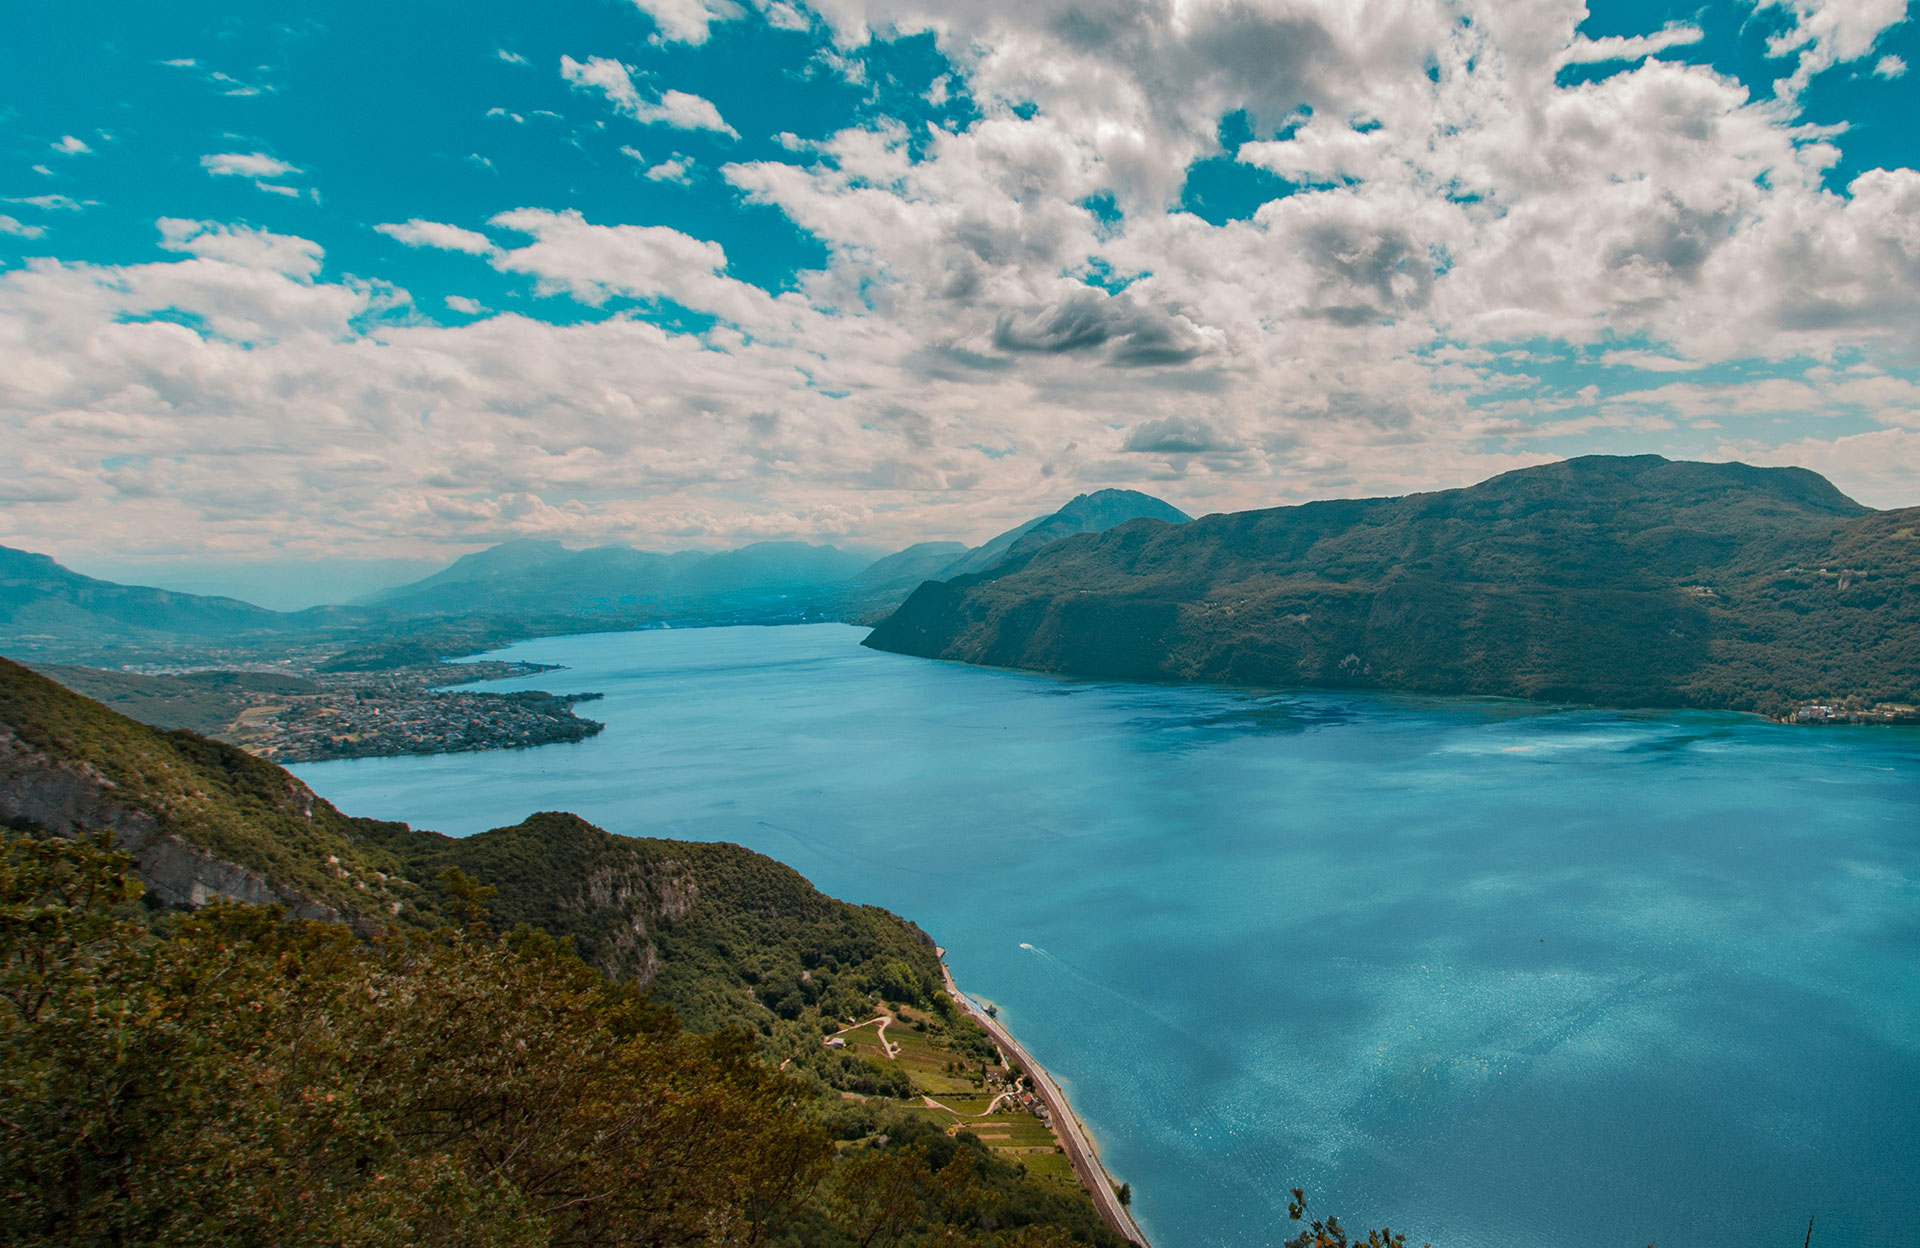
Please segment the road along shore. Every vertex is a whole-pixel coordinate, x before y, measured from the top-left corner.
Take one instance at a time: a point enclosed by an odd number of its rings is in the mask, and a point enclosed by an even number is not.
[[[989,1016],[958,988],[942,956],[941,965],[946,991],[1006,1052],[1023,1066],[1033,1087],[1049,1107],[1051,1122],[1079,1179],[1090,1194],[1103,1219],[1116,1232],[1144,1248],[1150,1248],[1147,1239],[1116,1194],[1116,1185],[1104,1166],[1064,1093],[1045,1070],[996,1019]]]

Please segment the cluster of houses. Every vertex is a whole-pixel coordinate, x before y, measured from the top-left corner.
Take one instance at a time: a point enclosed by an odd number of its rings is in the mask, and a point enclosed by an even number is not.
[[[581,739],[599,732],[603,725],[574,714],[569,699],[543,694],[509,694],[450,692],[417,689],[373,692],[354,690],[275,698],[257,714],[243,715],[241,725],[245,745],[256,754],[282,764],[337,758],[439,753],[534,746]]]
[[[1790,722],[1806,724],[1877,724],[1920,723],[1920,707],[1890,703],[1880,703],[1869,707],[1849,706],[1838,703],[1811,703],[1795,709],[1788,718]]]

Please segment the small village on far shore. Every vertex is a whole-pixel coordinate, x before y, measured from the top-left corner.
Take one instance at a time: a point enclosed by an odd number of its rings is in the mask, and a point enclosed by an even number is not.
[[[1837,725],[1920,724],[1920,706],[1894,703],[1879,703],[1864,705],[1848,701],[1828,701],[1803,704],[1782,718],[1782,722],[1818,725]]]

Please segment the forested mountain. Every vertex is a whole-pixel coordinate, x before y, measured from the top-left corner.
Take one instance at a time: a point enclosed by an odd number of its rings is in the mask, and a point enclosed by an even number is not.
[[[1108,489],[1077,496],[1057,511],[1034,519],[1001,534],[947,565],[936,580],[984,572],[1006,561],[1031,554],[1059,539],[1083,533],[1098,533],[1135,519],[1148,518],[1174,524],[1185,523],[1190,516],[1160,499],[1134,490]]]
[[[231,598],[202,596],[99,580],[76,573],[47,556],[0,546],[0,639],[71,638],[123,639],[165,635],[202,639],[228,638],[249,634],[277,634],[328,627],[358,614],[330,607],[295,613],[281,613]]]
[[[803,959],[831,948],[852,966],[903,960],[919,983],[939,982],[931,942],[917,929],[886,912],[827,899],[789,868],[736,846],[616,837],[567,814],[537,814],[518,824],[463,839],[343,814],[282,769],[226,744],[139,724],[16,664],[0,659],[0,818],[62,832],[108,829],[133,859],[150,895],[163,904],[195,905],[212,896],[286,905],[301,915],[366,924],[434,927],[450,917],[436,878],[452,866],[497,889],[498,917],[576,939],[582,955],[611,975],[662,988],[672,1003],[709,1026],[747,1015],[749,978],[715,948],[785,949]]]
[[[904,653],[1097,677],[1472,693],[1625,705],[1701,706],[1777,712],[1821,698],[1912,704],[1920,696],[1920,508],[1879,513],[1853,502],[1812,471],[1595,455],[1505,474],[1470,488],[1395,498],[1345,500],[1208,517],[1178,526],[1139,520],[1099,535],[1068,538],[983,575],[926,585],[872,633],[867,645]]]
[[[1130,491],[1108,490],[1076,498],[1057,512],[1034,519],[973,550],[954,542],[921,543],[890,555],[796,542],[761,542],[722,552],[653,553],[615,545],[572,551],[556,541],[520,539],[464,556],[431,576],[342,605],[283,613],[241,601],[107,582],[75,573],[47,556],[0,547],[0,646],[44,662],[166,661],[236,649],[271,659],[291,646],[347,648],[363,664],[419,663],[535,636],[654,623],[777,623],[824,619],[872,620],[900,603],[921,582],[985,568],[1069,534],[1099,530],[1143,514],[1177,521],[1185,516],[1156,498]]]
[[[516,540],[464,557],[434,576],[364,598],[361,604],[408,616],[505,614],[640,619],[652,617],[733,619],[862,618],[896,605],[922,582],[984,570],[1073,534],[1100,531],[1141,516],[1181,523],[1185,514],[1154,497],[1130,490],[1104,490],[1077,497],[1055,512],[1039,516],[972,549],[953,542],[925,542],[877,559],[866,553],[797,542],[763,542],[716,554],[687,552],[665,555],[612,546],[572,551],[553,541]]]
[[[715,554],[688,552],[658,554],[615,545],[572,551],[553,541],[518,540],[466,556],[431,577],[370,596],[361,603],[405,615],[517,614],[604,617],[737,609],[767,605],[848,581],[875,561],[871,554],[797,542],[765,542]]]
[[[915,1095],[905,1066],[822,1045],[823,1034],[885,1010],[952,1072],[995,1058],[991,1043],[943,993],[936,951],[925,933],[887,912],[828,899],[789,868],[737,846],[615,837],[569,814],[548,813],[463,840],[342,814],[285,771],[214,741],[144,726],[0,659],[0,1115],[0,1238],[17,1245],[410,1243],[421,1245],[970,1245],[1009,1248],[1119,1247],[1084,1193],[963,1132],[944,1132]]]

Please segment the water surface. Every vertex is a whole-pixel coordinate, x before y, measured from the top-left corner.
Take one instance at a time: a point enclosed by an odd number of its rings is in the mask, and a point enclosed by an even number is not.
[[[1305,1186],[1317,1209],[1402,1229],[1441,1248],[1608,1248],[1791,1245],[1816,1215],[1816,1244],[1910,1248],[1920,1229],[1920,733],[1904,729],[1792,729],[1738,716],[1552,710],[1504,702],[1066,682],[867,652],[851,627],[812,626],[639,632],[529,641],[500,654],[568,668],[496,686],[606,693],[580,710],[609,725],[596,739],[526,751],[311,764],[294,770],[343,809],[462,835],[563,808],[619,833],[735,841],[792,864],[833,895],[896,909],[939,939],[963,988],[990,1001],[1069,1091],[1158,1248],[1273,1245],[1287,1238],[1286,1189]]]

